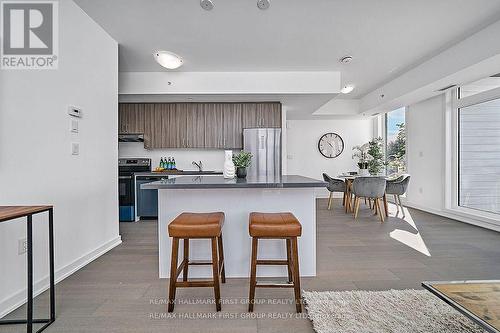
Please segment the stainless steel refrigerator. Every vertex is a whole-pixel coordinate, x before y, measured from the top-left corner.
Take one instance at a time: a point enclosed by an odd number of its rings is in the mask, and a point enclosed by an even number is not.
[[[244,150],[250,152],[253,156],[251,165],[246,172],[249,177],[275,177],[281,175],[281,129],[277,128],[252,128],[250,129],[243,129],[243,140]]]

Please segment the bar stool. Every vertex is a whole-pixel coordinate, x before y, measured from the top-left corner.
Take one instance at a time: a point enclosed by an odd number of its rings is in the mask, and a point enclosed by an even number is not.
[[[169,295],[168,312],[173,312],[175,297],[177,287],[213,287],[217,311],[221,311],[220,282],[225,283],[225,273],[222,234],[222,228],[225,216],[223,212],[216,212],[214,213],[183,213],[178,216],[169,224],[168,228],[169,236],[173,237],[172,244]],[[189,239],[211,239],[212,261],[208,262],[204,261],[189,261]],[[188,281],[188,269],[190,265],[212,265],[213,280],[195,281]],[[178,256],[179,239],[183,239],[183,260],[177,268]],[[182,270],[183,276],[182,281],[176,281]]]
[[[252,244],[251,267],[250,281],[249,304],[248,311],[252,312],[254,307],[255,287],[266,288],[294,288],[296,308],[297,313],[302,312],[298,254],[297,241],[297,237],[301,236],[301,224],[292,213],[265,213],[251,212],[249,219],[249,233],[252,238]],[[257,257],[259,239],[286,239],[287,260],[259,260]],[[277,284],[269,283],[257,283],[256,276],[256,271],[257,265],[287,265],[288,269],[288,283],[281,283]]]

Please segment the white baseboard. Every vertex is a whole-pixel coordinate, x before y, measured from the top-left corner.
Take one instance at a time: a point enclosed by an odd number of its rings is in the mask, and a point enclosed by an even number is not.
[[[420,210],[426,212],[441,216],[455,220],[459,222],[471,224],[477,226],[491,230],[495,231],[500,232],[500,225],[496,225],[480,219],[457,214],[447,211],[439,210],[422,206],[408,201],[403,200],[403,205],[412,208]]]
[[[55,282],[56,284],[107,252],[122,243],[120,235],[86,254],[69,264],[56,270],[55,273]],[[27,290],[25,288],[0,301],[0,318],[1,318],[26,303],[26,296]],[[49,277],[48,275],[34,282],[34,297],[44,292],[49,288]]]

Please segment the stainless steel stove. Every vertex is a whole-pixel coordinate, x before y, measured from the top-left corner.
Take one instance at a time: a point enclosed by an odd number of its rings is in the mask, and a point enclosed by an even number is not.
[[[134,173],[139,172],[151,172],[151,159],[147,158],[120,158],[118,163],[119,169],[119,217],[121,222],[130,222],[135,221],[135,196]]]

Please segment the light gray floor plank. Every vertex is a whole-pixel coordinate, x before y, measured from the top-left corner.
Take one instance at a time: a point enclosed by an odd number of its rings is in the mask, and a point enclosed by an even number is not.
[[[168,279],[158,280],[157,250],[157,221],[145,221],[138,223],[121,223],[120,228],[123,244],[83,268],[57,285],[57,320],[46,332],[82,333],[111,332],[246,332],[309,332],[313,330],[309,320],[295,316],[291,289],[258,289],[256,295],[261,304],[257,304],[253,316],[246,313],[246,300],[248,292],[248,279],[229,279],[221,289],[223,300],[222,313],[214,315],[213,292],[210,288],[178,289],[178,299],[184,302],[176,305],[174,317],[165,318]],[[351,290],[355,289],[374,290],[420,288],[421,280],[458,279],[500,279],[500,234],[487,230],[416,210],[408,210],[406,221],[394,216],[396,207],[391,205],[391,217],[382,225],[362,202],[359,217],[355,222],[351,215],[346,215],[336,200],[332,211],[326,210],[326,200],[317,200],[317,225],[318,276],[314,278],[302,278],[302,287],[306,290]],[[425,255],[391,236],[395,230],[413,238],[421,237],[431,256]],[[44,315],[48,303],[47,292],[36,298],[35,312],[40,316]],[[18,326],[0,327],[0,332],[19,332],[25,330]],[[25,307],[21,307],[7,317],[24,317]],[[407,222],[414,221],[415,227]]]

